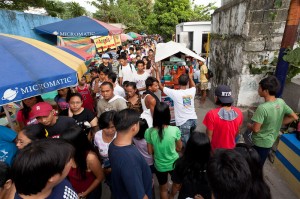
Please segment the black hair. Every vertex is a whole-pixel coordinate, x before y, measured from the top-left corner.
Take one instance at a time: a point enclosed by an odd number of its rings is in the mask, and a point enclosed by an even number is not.
[[[145,81],[147,91],[149,87],[153,85],[154,81],[155,82],[159,83],[157,79],[155,77],[149,76]]]
[[[22,130],[22,131],[26,137],[27,137],[32,141],[34,141],[42,139],[47,138],[45,134],[45,130],[43,126],[39,124],[30,124],[32,125],[25,126]]]
[[[111,81],[115,83],[117,79],[117,74],[113,72],[110,72],[108,75],[108,79],[109,79],[113,80]]]
[[[217,105],[223,107],[228,107],[232,106],[232,103],[222,103],[218,97],[216,95],[217,99],[215,103]]]
[[[252,147],[244,143],[238,143],[235,148],[234,150],[240,153],[246,160],[249,166],[252,176],[252,181],[250,190],[247,199],[271,199],[271,195],[269,186],[266,183],[264,179],[263,172],[263,168],[261,164],[260,163],[260,157],[256,150]]]
[[[10,169],[8,165],[4,162],[0,161],[0,188],[2,188],[5,184],[7,181],[8,180],[11,178],[10,173]]]
[[[128,82],[125,87],[132,87],[133,89],[137,89],[136,83],[134,82]]]
[[[124,81],[122,85],[124,89],[126,87],[129,82],[130,81]]]
[[[22,106],[23,104],[22,113],[23,115],[25,120],[28,120],[29,118],[29,114],[31,110],[31,107],[28,107],[23,101],[25,100],[22,100]],[[40,95],[34,97],[37,99],[37,103],[40,102],[44,102],[44,101]]]
[[[70,97],[70,96],[72,93],[72,91],[70,87],[65,87],[68,89],[66,97],[66,102]],[[58,93],[55,98],[58,98],[56,97],[61,98],[60,94]],[[59,90],[66,89],[64,88],[60,89],[57,90]]]
[[[201,195],[205,198],[210,198],[211,194],[210,188],[209,188],[206,176],[207,165],[210,158],[211,150],[210,140],[206,134],[197,131],[193,131],[187,143],[183,156],[176,160],[174,164],[176,171],[180,173],[183,178],[183,182],[187,183],[187,184],[192,186],[191,189],[194,190],[199,190],[199,186],[202,191]]]
[[[81,127],[76,124],[72,125],[74,126],[71,126],[65,130],[63,134],[60,135],[60,139],[62,139],[68,142],[75,148],[74,159],[74,160],[79,171],[80,176],[84,179],[86,178],[87,163],[86,161],[87,153],[91,151],[97,152],[96,151],[84,132]]]
[[[146,69],[150,69],[151,67],[151,62],[148,58],[148,56],[144,56],[142,59],[146,58],[145,59],[147,60]]]
[[[111,72],[110,71],[108,67],[103,67],[101,69],[100,67],[99,75],[102,71],[105,75],[107,75]]]
[[[149,49],[148,53],[149,52],[154,52],[153,49]]]
[[[170,106],[165,103],[161,102],[157,104],[156,105],[154,109],[153,118],[153,127],[159,128],[158,129],[158,133],[160,140],[160,142],[163,138],[163,125],[170,125],[171,116],[169,107]]]
[[[139,116],[140,114],[134,110],[132,109],[127,109],[129,108],[125,109],[116,114],[113,121],[116,129],[118,133],[129,130],[129,128],[133,125],[138,123],[139,121]]]
[[[129,50],[134,51],[134,48],[132,47],[130,47]]]
[[[247,199],[248,192],[251,186],[251,172],[247,162],[243,156],[239,153],[231,149],[216,149],[214,154],[211,158],[208,164],[207,171],[208,181],[212,191],[215,199]]]
[[[136,47],[136,51],[141,50],[141,47],[137,46],[139,47]]]
[[[138,66],[138,64],[143,64],[143,67],[145,65],[144,61],[140,60],[139,59],[136,63],[136,66]]]
[[[269,76],[263,79],[259,82],[259,84],[264,92],[264,90],[265,90],[269,90],[268,91],[271,96],[275,96],[278,92],[279,91],[281,86],[279,81],[276,76],[270,75],[272,76]]]
[[[113,55],[110,53],[106,53],[109,55],[110,59],[113,59]]]
[[[144,139],[144,136],[145,132],[149,127],[147,122],[144,118],[140,118],[139,121],[139,127],[140,125],[139,131],[135,136],[136,139],[139,140]]]
[[[99,129],[101,130],[109,127],[109,123],[112,122],[113,122],[114,117],[116,113],[116,111],[112,110],[110,111],[108,111],[101,114],[98,121]]]
[[[79,97],[82,102],[83,100],[83,98],[81,94],[79,93],[72,93],[68,96],[67,96],[66,100],[69,104],[69,102],[71,98],[77,96],[75,97]]]
[[[93,68],[95,69],[91,69],[90,72],[91,73],[95,72],[93,73],[99,73],[97,69]]]
[[[105,86],[109,86],[112,90],[114,88],[113,84],[110,82],[103,82],[100,87]]]
[[[127,59],[126,55],[123,51],[118,58],[121,59],[127,60]]]
[[[188,84],[189,80],[189,76],[187,74],[183,74],[179,77],[178,81],[179,85],[184,86],[186,86]]]
[[[34,142],[26,146],[18,153],[12,166],[12,180],[15,184],[16,190],[19,194],[29,195],[33,195],[38,193],[42,191],[45,187],[49,179],[54,175],[62,173],[66,165],[70,160],[73,157],[74,149],[71,145],[64,141],[60,139],[43,139]]]
[[[140,55],[136,55],[136,58],[141,57]]]

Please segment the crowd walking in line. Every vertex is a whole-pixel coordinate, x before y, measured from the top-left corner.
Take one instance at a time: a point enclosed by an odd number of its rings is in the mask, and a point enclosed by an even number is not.
[[[157,178],[159,185],[159,195],[161,199],[186,198],[203,199],[271,199],[270,190],[263,177],[263,167],[272,146],[276,140],[281,127],[299,119],[290,107],[282,99],[274,97],[281,85],[275,76],[264,77],[259,83],[258,95],[266,101],[259,105],[247,127],[251,133],[253,145],[238,142],[244,118],[240,109],[234,106],[231,88],[227,85],[218,85],[214,91],[215,108],[208,111],[202,122],[207,132],[196,131],[198,118],[195,107],[195,99],[199,94],[201,106],[205,106],[210,74],[205,61],[193,59],[192,66],[183,65],[183,72],[178,78],[177,87],[168,85],[162,73],[162,65],[155,62],[155,43],[142,44],[123,45],[113,56],[110,49],[100,54],[101,60],[90,65],[89,72],[80,78],[76,87],[59,89],[51,104],[43,100],[41,95],[22,100],[22,107],[17,114],[16,121],[20,129],[17,133],[6,127],[0,126],[0,145],[7,153],[0,161],[0,199],[20,198],[25,199],[100,199],[103,182],[109,187],[112,199],[147,199],[154,198],[154,178]],[[165,95],[172,100],[172,106],[160,97]],[[171,179],[172,185],[168,184]]]

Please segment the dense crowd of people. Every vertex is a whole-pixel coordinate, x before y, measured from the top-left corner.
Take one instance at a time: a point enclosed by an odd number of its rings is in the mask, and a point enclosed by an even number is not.
[[[270,190],[263,177],[263,165],[282,125],[298,120],[298,117],[283,100],[275,97],[280,85],[276,77],[270,76],[260,80],[258,94],[266,101],[259,105],[247,127],[252,131],[253,146],[237,142],[244,119],[241,110],[235,106],[230,87],[220,84],[215,90],[215,103],[217,107],[206,114],[202,124],[206,127],[206,133],[196,131],[198,117],[195,108],[195,95],[201,95],[200,103],[205,105],[206,95],[209,80],[208,69],[203,60],[191,60],[193,70],[188,70],[178,78],[179,89],[170,88],[163,83],[159,64],[154,62],[155,44],[125,45],[115,51],[110,49],[100,55],[101,63],[94,62],[86,75],[80,77],[76,87],[60,89],[53,101],[55,105],[44,101],[40,95],[22,100],[22,107],[17,114],[16,120],[20,129],[18,133],[0,125],[0,141],[4,143],[6,151],[0,162],[0,199],[22,198],[73,199],[78,198],[101,199],[102,183],[106,183],[111,192],[111,198],[122,198],[141,199],[154,198],[154,176],[158,179],[160,199],[177,198],[211,199],[271,199]],[[160,91],[171,98],[174,104],[175,126],[171,122],[170,105],[160,100]]]

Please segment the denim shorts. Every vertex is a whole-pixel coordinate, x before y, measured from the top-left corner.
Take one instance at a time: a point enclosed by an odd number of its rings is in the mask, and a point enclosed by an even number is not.
[[[183,143],[184,148],[185,147],[187,142],[189,138],[191,133],[196,129],[196,124],[197,120],[195,119],[190,119],[185,122],[185,123],[178,127],[180,129],[181,133],[181,139]]]

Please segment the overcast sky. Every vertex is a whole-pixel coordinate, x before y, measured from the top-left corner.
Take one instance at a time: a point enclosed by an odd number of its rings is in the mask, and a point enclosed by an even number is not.
[[[96,10],[97,9],[86,2],[90,1],[92,0],[60,0],[63,2],[76,2],[81,3],[79,4],[86,8],[87,11],[91,12],[95,12]],[[219,7],[221,4],[221,0],[194,0],[195,4],[200,5],[198,4],[202,4],[207,5],[207,4],[212,2],[216,2],[216,5]]]

